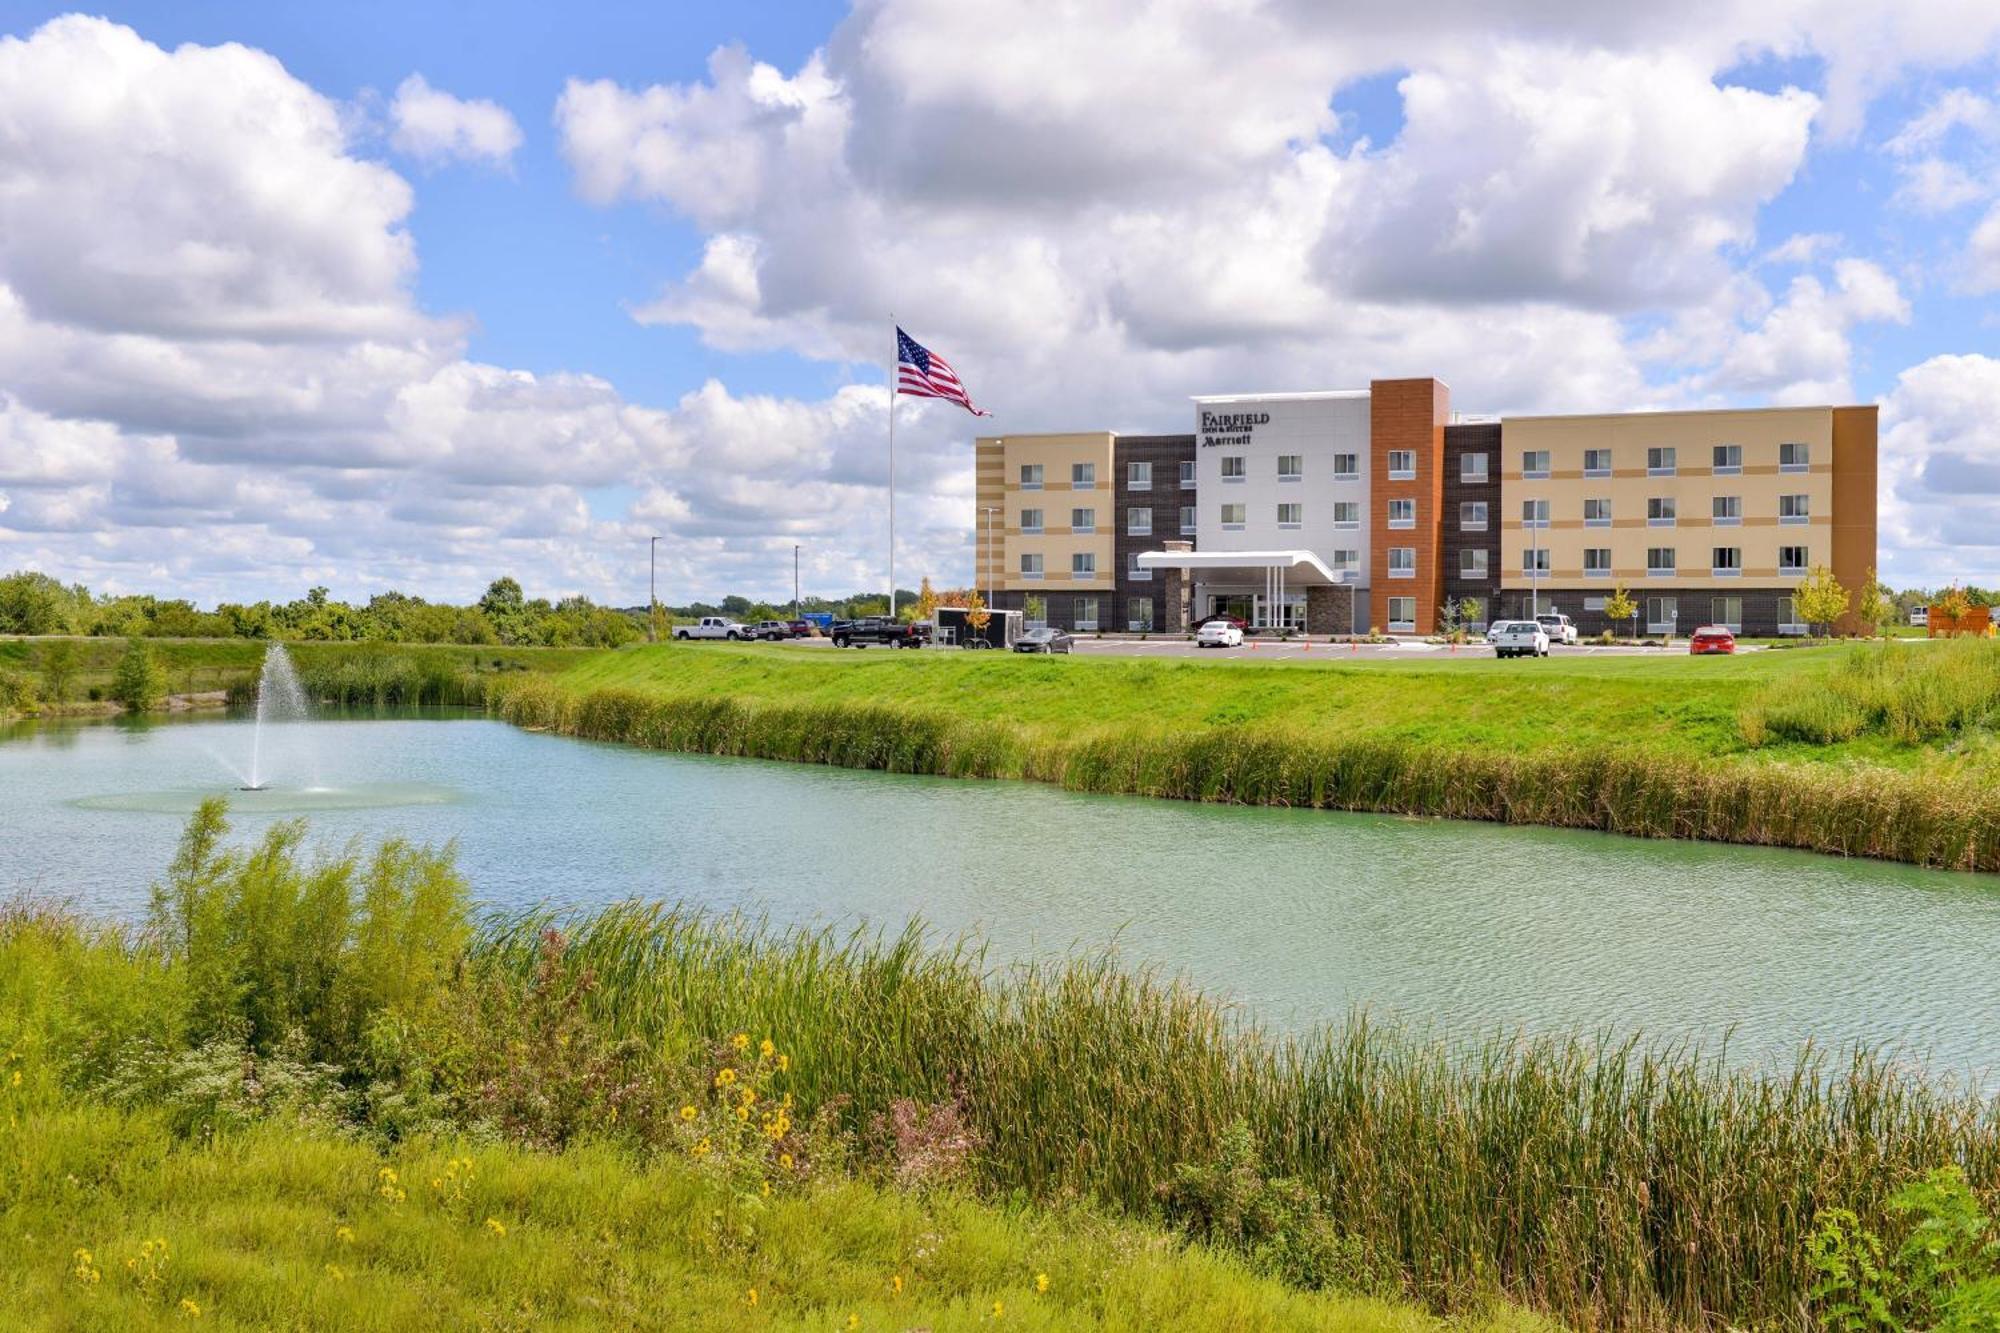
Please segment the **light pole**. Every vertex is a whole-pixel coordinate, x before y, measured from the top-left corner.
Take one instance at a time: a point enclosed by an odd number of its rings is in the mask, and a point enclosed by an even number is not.
[[[794,621],[801,620],[801,605],[799,575],[799,566],[800,546],[794,543]]]
[[[992,564],[994,557],[994,520],[990,517],[986,517],[987,537],[987,551],[989,559],[989,592],[997,596],[997,567]],[[997,515],[1002,511],[995,507],[981,507],[979,512],[983,516]],[[988,605],[990,610],[993,603],[989,600]],[[976,589],[977,579],[975,575],[974,585]]]
[[[658,536],[652,536],[649,540],[649,596],[648,643],[657,642],[658,604],[656,590],[656,555]]]

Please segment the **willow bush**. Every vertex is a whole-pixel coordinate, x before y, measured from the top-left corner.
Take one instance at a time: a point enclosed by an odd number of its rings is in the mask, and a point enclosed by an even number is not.
[[[1132,728],[1051,737],[1004,724],[975,723],[944,712],[875,704],[751,705],[723,696],[677,696],[614,688],[578,693],[549,680],[515,675],[489,684],[488,706],[518,725],[660,749],[946,776],[1038,779],[1074,790],[1214,802],[1368,811],[1598,830],[1643,837],[1707,839],[1878,858],[1951,869],[2000,871],[2000,789],[1949,778],[1804,765],[1698,762],[1631,748],[1589,747],[1546,753],[1516,753],[1334,737],[1275,724],[1251,724],[1178,732]]]

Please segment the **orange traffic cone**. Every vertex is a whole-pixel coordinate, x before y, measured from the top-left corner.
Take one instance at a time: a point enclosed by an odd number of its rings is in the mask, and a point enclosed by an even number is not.
[[[1350,638],[1350,651],[1351,655],[1358,655],[1358,640]]]

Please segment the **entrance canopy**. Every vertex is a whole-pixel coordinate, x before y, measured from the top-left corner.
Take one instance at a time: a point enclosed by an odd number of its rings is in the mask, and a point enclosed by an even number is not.
[[[1318,584],[1340,585],[1356,582],[1350,571],[1333,571],[1314,552],[1306,550],[1272,551],[1167,551],[1144,551],[1136,557],[1137,566],[1144,569],[1177,569],[1196,575],[1226,578],[1232,574],[1248,575],[1255,570],[1260,578],[1272,571],[1279,571],[1287,584],[1309,585]]]

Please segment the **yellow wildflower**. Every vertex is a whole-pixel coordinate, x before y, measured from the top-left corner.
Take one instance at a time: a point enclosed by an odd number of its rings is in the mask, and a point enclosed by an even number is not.
[[[344,1225],[336,1227],[335,1236],[337,1240],[344,1244],[351,1244],[354,1239],[354,1233],[351,1227]]]
[[[740,1090],[740,1095],[741,1104],[746,1107],[754,1105],[758,1099],[755,1089],[747,1086]]]
[[[741,1051],[747,1048],[750,1040],[747,1033],[740,1032],[731,1037],[731,1044],[736,1050]]]
[[[494,1217],[489,1216],[485,1221],[485,1227],[497,1237],[504,1237],[507,1229],[501,1221]]]
[[[734,1069],[726,1067],[719,1071],[715,1077],[715,1086],[720,1087],[726,1087],[735,1082],[736,1074]]]
[[[787,1153],[781,1153],[778,1159],[780,1167],[786,1170],[791,1170],[794,1164],[794,1160],[791,1154]]]
[[[201,1310],[198,1304],[190,1298],[183,1298],[179,1303],[179,1310],[187,1318],[200,1318]]]
[[[776,1052],[774,1043],[768,1036],[760,1044],[760,1056],[765,1059],[771,1059]]]
[[[904,1280],[901,1274],[892,1275],[891,1283],[892,1291],[898,1295],[902,1292],[904,1285]]]
[[[789,1068],[789,1056],[785,1054],[780,1054],[776,1056],[777,1067],[780,1072],[786,1072]]]
[[[750,1114],[748,1106],[739,1106],[736,1113],[740,1121],[747,1122],[749,1118]]]
[[[697,1108],[693,1104],[683,1105],[680,1111],[680,1117],[685,1122],[690,1122],[696,1119],[698,1114]]]
[[[1004,1312],[1003,1302],[997,1299],[993,1302],[992,1309],[992,1318],[997,1320],[1003,1316]]]
[[[10,1079],[10,1085],[14,1087],[19,1087],[22,1082],[22,1075],[21,1070],[17,1069],[12,1072]]]
[[[73,1274],[78,1280],[87,1284],[96,1284],[100,1279],[101,1275],[95,1266],[91,1252],[83,1248],[77,1248],[73,1255]]]
[[[860,1316],[856,1313],[850,1313],[847,1318],[846,1325],[847,1329],[852,1330],[858,1329],[860,1325]]]
[[[757,1289],[753,1286],[748,1289],[745,1296],[745,1301],[746,1305],[753,1307],[757,1306],[759,1298]]]
[[[333,1280],[338,1281],[344,1280],[347,1276],[345,1271],[337,1265],[332,1263],[327,1263],[324,1270],[327,1276]]]
[[[764,1197],[769,1197],[772,1191],[770,1183],[766,1181],[761,1184],[761,1192]]]
[[[694,1152],[698,1155],[706,1155],[710,1150],[711,1146],[710,1139],[705,1136],[695,1144]]]
[[[1046,1293],[1050,1288],[1050,1279],[1046,1271],[1037,1274],[1034,1280],[1036,1291],[1040,1293]]]

